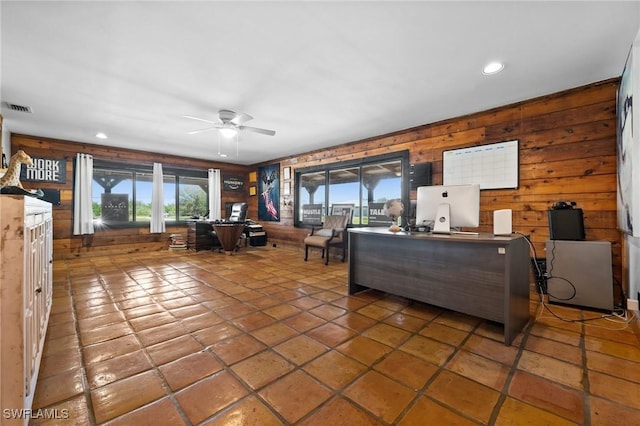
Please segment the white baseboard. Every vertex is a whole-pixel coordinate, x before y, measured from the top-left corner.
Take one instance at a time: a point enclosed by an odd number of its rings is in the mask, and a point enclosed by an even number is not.
[[[631,299],[627,299],[627,309],[630,310],[638,311],[639,309],[639,301],[637,300]]]

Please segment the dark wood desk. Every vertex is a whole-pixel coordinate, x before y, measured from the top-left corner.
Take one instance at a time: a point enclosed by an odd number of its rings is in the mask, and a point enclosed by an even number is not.
[[[235,249],[238,242],[245,228],[244,222],[240,223],[213,223],[213,229],[214,229],[222,247],[226,255],[231,255]]]
[[[349,295],[371,288],[402,296],[504,324],[504,341],[508,346],[529,321],[529,246],[522,236],[497,237],[490,234],[470,235],[442,235],[422,233],[391,232],[384,228],[350,228],[348,252],[349,270]]]

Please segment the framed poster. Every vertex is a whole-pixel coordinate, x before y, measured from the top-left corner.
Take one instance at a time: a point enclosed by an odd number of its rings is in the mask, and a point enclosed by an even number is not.
[[[260,197],[258,200],[258,219],[264,221],[279,221],[280,193],[279,176],[280,166],[279,163],[262,167],[258,169],[259,182],[258,180],[258,190]]]
[[[640,32],[631,48],[625,65],[617,95],[617,215],[618,229],[623,232],[636,237],[640,237],[640,226],[639,222],[640,212],[640,132],[636,129],[640,121],[640,107],[632,105],[634,100],[640,99]]]

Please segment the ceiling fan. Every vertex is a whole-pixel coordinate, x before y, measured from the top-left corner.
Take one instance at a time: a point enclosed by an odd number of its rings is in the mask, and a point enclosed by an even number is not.
[[[194,134],[214,130],[218,130],[225,136],[233,136],[240,131],[248,131],[271,136],[275,135],[275,131],[271,130],[247,126],[244,125],[244,123],[254,118],[246,113],[238,113],[228,110],[220,110],[218,112],[219,122],[209,120],[197,117],[185,115],[183,117],[208,123],[214,126],[188,132],[188,134]]]

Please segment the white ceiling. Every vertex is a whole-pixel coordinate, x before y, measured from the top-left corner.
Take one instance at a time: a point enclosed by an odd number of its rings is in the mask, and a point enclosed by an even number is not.
[[[275,137],[243,132],[240,136],[239,156],[222,160],[242,164],[252,164],[384,134],[620,76],[632,42],[640,26],[640,2],[401,2],[242,2],[6,1],[1,1],[1,95],[5,125],[11,132],[220,161],[217,155],[217,131],[190,135],[186,132],[207,126],[182,116],[189,115],[215,120],[218,109],[229,109],[255,117],[246,125],[276,130]],[[505,61],[505,71],[493,76],[483,76],[480,69],[491,60]],[[32,107],[32,115],[6,109],[5,102]],[[110,137],[103,142],[93,137],[100,130]]]

